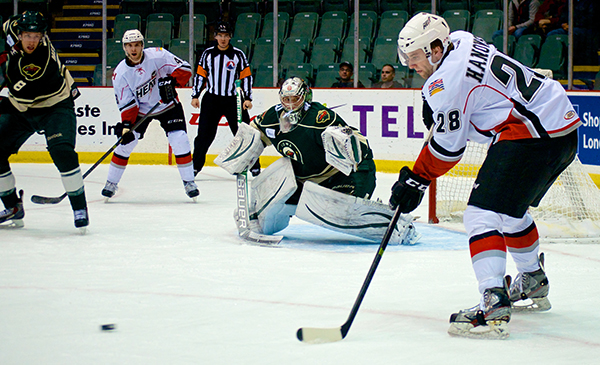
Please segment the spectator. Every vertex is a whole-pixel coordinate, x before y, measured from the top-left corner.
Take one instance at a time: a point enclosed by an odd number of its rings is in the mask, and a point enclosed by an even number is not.
[[[563,18],[563,14],[568,14],[567,0],[545,0],[540,6],[535,18],[535,23],[537,27],[536,33],[544,37],[551,31],[561,28],[561,21]]]
[[[517,40],[521,35],[533,32],[536,17],[540,4],[538,0],[512,0],[509,5],[508,10],[508,35],[514,35]],[[503,35],[503,28],[493,33],[493,38]]]
[[[402,84],[394,80],[395,76],[395,70],[393,66],[389,64],[385,64],[382,68],[381,73],[381,79],[378,83],[373,83],[372,88],[403,88]]]
[[[340,81],[335,83],[330,87],[334,88],[354,88],[353,71],[353,65],[347,61],[343,61],[339,67],[339,71]],[[365,88],[365,86],[358,80],[358,88]]]
[[[581,65],[598,65],[598,51],[600,26],[598,22],[599,11],[600,7],[595,0],[574,0],[574,24],[573,28],[574,42],[574,64]],[[547,33],[548,36],[563,34],[568,34],[569,29],[568,18],[568,10],[561,13],[561,27]]]

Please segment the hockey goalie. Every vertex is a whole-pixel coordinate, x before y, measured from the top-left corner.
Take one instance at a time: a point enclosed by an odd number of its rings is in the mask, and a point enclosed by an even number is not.
[[[370,199],[375,187],[376,173],[373,155],[366,138],[345,123],[339,115],[317,102],[312,102],[312,92],[304,80],[294,77],[284,81],[279,93],[280,102],[256,118],[250,125],[240,124],[238,132],[228,147],[215,159],[215,163],[230,173],[239,174],[254,164],[266,146],[272,145],[283,157],[272,164],[252,181],[248,210],[249,229],[256,233],[271,235],[287,227],[292,216],[328,229],[379,242],[383,236],[394,213],[387,205]],[[413,217],[407,214],[401,217],[389,243],[414,245],[420,237],[412,223]],[[239,220],[240,214],[233,214]],[[238,222],[238,227],[244,226]]]

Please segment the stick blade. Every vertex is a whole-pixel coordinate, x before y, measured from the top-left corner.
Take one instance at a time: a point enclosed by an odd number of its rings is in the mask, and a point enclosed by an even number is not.
[[[31,197],[31,201],[36,204],[57,204],[61,202],[64,198],[63,196],[59,197],[45,197],[34,195]]]
[[[317,344],[334,342],[341,341],[345,336],[342,332],[342,327],[330,328],[310,328],[306,327],[304,328],[299,328],[297,332],[297,338],[302,342],[313,344]]]

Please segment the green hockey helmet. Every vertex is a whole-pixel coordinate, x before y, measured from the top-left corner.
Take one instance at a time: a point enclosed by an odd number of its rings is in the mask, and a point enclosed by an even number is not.
[[[42,13],[35,11],[24,11],[19,17],[16,22],[16,28],[21,32],[34,32],[45,33],[47,29],[47,23]]]

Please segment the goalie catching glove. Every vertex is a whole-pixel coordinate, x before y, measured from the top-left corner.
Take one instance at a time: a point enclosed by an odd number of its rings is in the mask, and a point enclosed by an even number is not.
[[[347,126],[330,126],[325,129],[321,135],[325,152],[326,162],[348,176],[352,171],[357,171],[358,165],[362,160],[362,154],[359,136],[353,129]]]
[[[423,199],[424,193],[431,181],[417,175],[406,166],[405,166],[400,170],[398,181],[392,186],[392,193],[389,202],[390,208],[395,209],[399,207],[401,213],[408,213],[416,209]]]
[[[159,78],[158,82],[158,86],[161,99],[163,104],[168,104],[173,101],[177,98],[177,93],[175,90],[175,86],[178,86],[175,78],[169,75],[169,76],[163,78]]]

